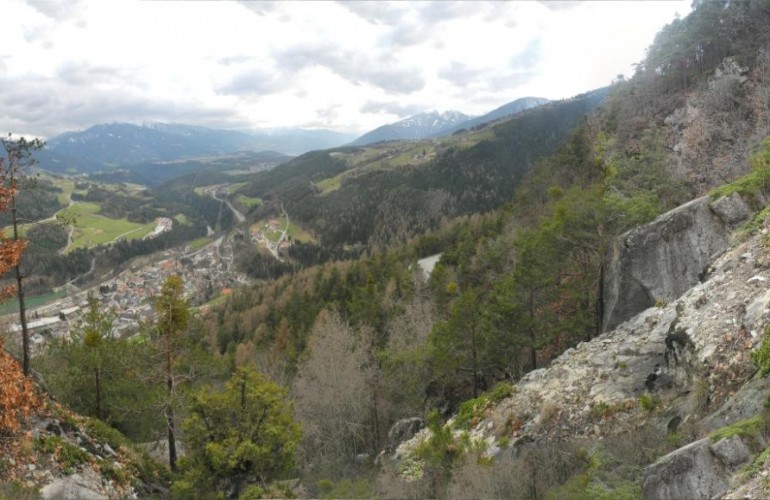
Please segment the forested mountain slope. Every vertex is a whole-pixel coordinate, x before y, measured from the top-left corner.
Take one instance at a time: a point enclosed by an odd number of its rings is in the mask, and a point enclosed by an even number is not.
[[[434,446],[416,457],[429,465],[412,494],[444,497],[453,471],[458,449],[440,448],[453,442],[441,432],[440,421],[459,409],[473,419],[482,418],[471,409],[486,407],[478,400],[461,403],[494,387],[497,381],[517,381],[530,371],[546,366],[565,350],[602,334],[603,286],[608,250],[618,235],[727,182],[738,180],[720,194],[741,193],[755,210],[764,207],[763,187],[768,177],[768,147],[761,142],[770,134],[767,68],[769,8],[767,2],[712,2],[699,3],[689,16],[674,21],[662,31],[632,78],[616,83],[602,105],[586,119],[575,120],[565,140],[534,125],[537,117],[550,125],[560,121],[554,116],[534,114],[548,105],[496,126],[493,137],[461,150],[445,151],[419,166],[363,171],[345,178],[347,149],[316,153],[317,158],[304,157],[262,176],[244,191],[284,206],[330,242],[367,243],[375,248],[433,226],[441,220],[430,213],[459,215],[492,210],[510,199],[506,206],[485,216],[463,217],[412,241],[407,247],[360,261],[330,264],[257,286],[240,297],[234,297],[208,326],[220,349],[244,360],[255,359],[292,385],[298,406],[308,405],[319,388],[306,380],[322,380],[321,361],[339,365],[339,347],[356,359],[346,380],[361,380],[355,409],[343,410],[350,402],[341,397],[321,415],[300,418],[321,430],[303,444],[308,464],[326,463],[326,467],[307,466],[308,485],[321,476],[340,480],[357,476],[352,457],[363,450],[375,454],[387,444],[386,429],[403,417],[425,418],[433,408]],[[523,496],[539,496],[584,469],[558,469],[551,456],[531,455],[529,465],[550,475]],[[339,436],[345,436],[345,447],[324,450],[324,429],[331,433],[334,411],[357,416]],[[517,148],[527,134],[554,147],[552,155],[538,159]],[[443,254],[427,285],[416,274],[415,259],[439,252]],[[519,429],[515,415],[500,424],[508,445]],[[534,163],[526,172],[513,170],[522,157]],[[591,496],[581,478],[573,478],[579,494]],[[597,408],[597,426],[613,406]],[[340,182],[331,186],[313,184],[336,176]],[[505,388],[492,392],[488,398],[503,399]],[[382,480],[380,493],[397,495]],[[399,196],[380,198],[384,186]],[[537,407],[537,411],[556,416],[559,411]],[[333,331],[335,348],[325,347]],[[529,127],[516,128],[516,122],[528,120]],[[290,167],[305,178],[287,174]],[[401,470],[412,470],[407,460]]]
[[[472,133],[468,144],[461,135],[444,140],[436,140],[409,146],[408,154],[421,158],[414,165],[382,146],[378,157],[361,159],[368,151],[348,148],[308,153],[272,171],[257,175],[249,186],[242,188],[241,193],[264,199],[265,205],[259,209],[263,213],[278,212],[281,205],[294,217],[312,229],[324,246],[360,244],[370,248],[384,248],[439,226],[441,222],[462,215],[490,211],[511,199],[515,187],[537,159],[554,151],[570,130],[605,98],[606,88],[563,101],[551,103],[522,113],[485,131]],[[335,181],[333,189],[325,188],[323,181]],[[345,176],[349,169],[355,171]]]
[[[178,339],[187,354],[177,368],[216,366],[212,386],[189,385],[191,400],[178,403],[193,452],[174,479],[177,493],[275,494],[290,484],[295,494],[311,497],[411,497],[597,498],[708,497],[726,492],[726,475],[749,463],[748,475],[767,468],[767,418],[762,408],[767,397],[770,345],[763,336],[768,324],[768,200],[770,196],[770,112],[768,67],[770,12],[768,1],[697,1],[692,13],[664,28],[631,78],[606,89],[533,109],[493,126],[416,144],[338,149],[309,153],[271,171],[257,174],[237,193],[264,201],[248,215],[254,220],[283,211],[312,230],[325,247],[368,249],[367,257],[293,268],[277,279],[255,281],[199,315]],[[700,282],[680,296],[645,282],[641,288],[653,305],[611,332],[603,332],[609,266],[623,261],[613,257],[639,227],[709,191],[696,205],[721,221],[716,261],[694,274]],[[264,411],[280,408],[285,417],[285,393],[293,402],[293,419],[303,427],[302,437],[288,418],[265,435],[241,439],[203,421],[211,414],[245,433],[251,420],[233,414],[257,393],[273,398]],[[90,372],[71,383],[61,366],[80,367],[53,351],[49,370],[59,386],[90,395]],[[164,344],[151,328],[142,341],[123,346],[137,357],[133,373],[141,375],[158,365],[142,349]],[[692,226],[687,204],[656,236],[670,246]],[[114,401],[108,409],[119,423],[140,435],[145,430]],[[720,473],[720,489],[678,490],[678,480],[699,485]],[[440,260],[428,279],[417,264],[418,259],[440,253]],[[163,195],[178,198],[180,184],[168,183]],[[169,430],[160,413],[153,413],[156,429]],[[726,248],[735,223],[739,225],[734,248]],[[696,455],[710,468],[687,468]],[[658,263],[658,247],[649,249],[648,262]],[[733,211],[715,208],[726,200]],[[427,425],[416,440],[409,437]]]

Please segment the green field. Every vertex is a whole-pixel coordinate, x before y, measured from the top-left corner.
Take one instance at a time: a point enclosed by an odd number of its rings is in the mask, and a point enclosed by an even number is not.
[[[186,215],[182,213],[179,213],[172,218],[183,225],[188,225],[191,223],[190,222]]]
[[[262,232],[269,241],[275,242],[279,240],[285,226],[285,218],[278,218],[279,224],[279,230],[273,231],[265,228],[267,220],[261,220],[252,226],[252,230],[256,229]],[[315,240],[310,233],[301,227],[291,222],[287,231],[287,235],[293,240],[305,243],[315,242]]]
[[[311,234],[299,226],[294,224],[295,223],[290,223],[287,234],[294,240],[299,241],[305,243],[313,242],[315,241]]]
[[[110,219],[98,214],[100,207],[95,203],[75,203],[70,207],[61,211],[62,216],[74,220],[74,228],[72,242],[65,250],[65,253],[77,248],[88,247],[109,243],[121,238],[130,239],[139,239],[152,232],[156,223],[142,224],[130,222],[126,218],[116,219]]]
[[[320,190],[322,194],[325,194],[336,190],[340,188],[341,184],[341,178],[344,172],[333,177],[325,179],[314,184],[316,188]]]
[[[37,296],[25,297],[25,305],[28,310],[34,309],[56,300],[67,296],[69,294],[66,291],[62,290],[61,291]],[[19,312],[18,311],[18,300],[14,297],[9,299],[0,305],[0,315],[5,315]],[[28,316],[28,320],[35,319]]]
[[[189,247],[194,250],[200,249],[213,241],[212,239],[205,237],[201,237],[203,238],[198,238],[188,243]]]
[[[263,203],[262,199],[257,197],[249,197],[244,195],[238,194],[235,199],[236,203],[241,206],[247,209],[258,205],[262,205]]]

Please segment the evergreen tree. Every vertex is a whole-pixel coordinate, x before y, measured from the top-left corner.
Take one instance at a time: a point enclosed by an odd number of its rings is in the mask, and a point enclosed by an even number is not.
[[[223,491],[228,498],[238,497],[249,484],[265,485],[271,481],[283,477],[295,467],[295,451],[301,436],[300,426],[292,419],[292,406],[287,401],[287,392],[252,369],[240,368],[226,383],[223,392],[207,386],[196,392],[189,407],[190,415],[183,423],[187,455],[180,463],[183,472],[182,479],[174,484],[174,492],[184,497],[196,497]]]

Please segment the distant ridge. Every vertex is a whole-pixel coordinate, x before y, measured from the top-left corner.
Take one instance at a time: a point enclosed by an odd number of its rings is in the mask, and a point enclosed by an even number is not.
[[[485,123],[490,122],[515,115],[523,111],[551,102],[550,100],[544,98],[534,97],[524,97],[503,105],[488,113],[479,117],[471,118],[447,130],[438,135],[447,135],[463,129],[471,129]]]
[[[417,140],[433,136],[443,135],[443,132],[451,129],[457,125],[472,118],[457,111],[448,111],[442,112],[434,111],[427,113],[421,113],[397,122],[379,127],[363,135],[351,143],[351,145],[362,145],[391,140]]]
[[[210,156],[220,156],[246,151],[256,152],[275,151],[278,156],[294,155],[313,150],[339,146],[349,141],[353,136],[328,130],[282,129],[247,132],[216,129],[182,124],[164,123],[153,123],[138,125],[124,123],[97,124],[83,131],[68,132],[49,139],[44,150],[38,156],[41,168],[57,172],[69,171],[90,172],[151,162],[160,162]]]
[[[416,140],[449,135],[459,130],[466,129],[471,129],[485,123],[509,117],[531,108],[546,104],[551,101],[545,98],[533,97],[526,97],[517,99],[478,117],[467,116],[460,112],[454,111],[421,113],[397,122],[379,127],[361,136],[349,145],[358,146],[392,140]]]

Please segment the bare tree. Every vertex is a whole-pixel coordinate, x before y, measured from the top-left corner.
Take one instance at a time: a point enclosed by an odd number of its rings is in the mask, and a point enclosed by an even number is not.
[[[44,143],[38,139],[28,140],[22,137],[16,139],[10,134],[1,140],[5,152],[5,158],[0,159],[0,169],[4,188],[10,189],[10,209],[13,231],[13,240],[18,246],[22,241],[19,234],[19,218],[16,200],[16,194],[18,190],[18,182],[24,171],[34,165],[36,161],[32,156],[33,152],[42,148]],[[24,276],[20,268],[20,264],[18,260],[15,266],[15,273],[17,284],[17,295],[19,306],[19,312],[22,335],[22,365],[24,375],[30,375],[30,343],[28,326],[26,316],[25,294],[23,284]]]
[[[367,351],[367,334],[354,331],[336,312],[324,311],[319,316],[310,335],[308,344],[309,356],[301,366],[294,385],[295,407],[296,416],[303,426],[303,440],[301,448],[306,462],[317,463],[344,460],[366,451],[366,444],[370,439],[372,400],[373,396],[369,383],[373,367]]]

